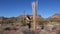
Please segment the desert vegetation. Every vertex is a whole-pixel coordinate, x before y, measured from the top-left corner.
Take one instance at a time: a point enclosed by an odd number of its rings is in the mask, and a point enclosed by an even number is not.
[[[11,18],[2,18],[3,20],[0,21],[0,34],[5,34],[6,33],[6,34],[9,34],[10,33],[11,34],[11,33],[14,33],[14,34],[60,34],[59,31],[60,31],[60,18],[41,18],[41,16],[39,16],[39,18],[36,19],[36,21],[38,25],[38,27],[36,31],[32,31],[32,26],[30,30],[27,25],[26,19],[23,17],[20,16],[19,17],[11,17]],[[31,21],[31,23],[34,23]],[[43,29],[41,29],[43,27]],[[6,30],[6,29],[8,29]],[[12,31],[14,31],[12,32]],[[10,32],[8,33],[8,32]],[[32,17],[31,18],[32,18]],[[31,19],[32,20],[32,19]],[[32,24],[31,24],[32,25]],[[43,25],[43,26],[42,25]],[[14,32],[15,32],[15,33]]]

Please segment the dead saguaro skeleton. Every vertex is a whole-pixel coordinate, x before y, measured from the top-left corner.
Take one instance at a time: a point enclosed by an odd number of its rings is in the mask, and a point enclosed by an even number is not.
[[[33,16],[33,28],[35,31],[37,27],[36,24],[37,26],[36,21],[37,11],[37,7],[38,1],[34,2],[32,2],[32,6]]]

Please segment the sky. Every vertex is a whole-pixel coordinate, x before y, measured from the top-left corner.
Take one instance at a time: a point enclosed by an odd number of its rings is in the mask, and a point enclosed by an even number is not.
[[[11,17],[16,17],[21,15],[24,14],[23,12],[25,11],[25,14],[33,14],[32,11],[32,2],[37,1],[35,0],[0,0],[0,16]],[[55,14],[56,13],[60,14],[60,0],[38,0],[38,5],[37,14],[43,16],[41,17],[46,18]]]

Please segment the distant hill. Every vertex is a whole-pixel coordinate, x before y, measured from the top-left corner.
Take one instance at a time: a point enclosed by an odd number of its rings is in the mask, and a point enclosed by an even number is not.
[[[58,13],[55,14],[52,16],[48,18],[58,18],[56,19],[60,18],[60,14],[56,14]]]
[[[8,17],[0,16],[0,22],[6,23],[7,22],[19,22],[23,20],[24,18],[25,20],[27,15],[23,16],[25,15],[19,15],[21,16],[14,17],[6,18]],[[37,15],[37,19],[42,18],[41,15]],[[29,15],[29,16],[31,19],[32,20],[33,19],[33,15]]]
[[[58,13],[55,14],[52,16],[48,18],[51,22],[60,22],[60,14],[56,14]]]
[[[2,21],[7,19],[9,18],[3,17],[5,16],[0,16],[0,21]]]
[[[27,15],[23,16],[25,15],[21,15],[17,17],[18,22],[19,21],[24,19],[22,18],[26,18]],[[37,15],[37,19],[42,18],[41,15]],[[29,16],[31,19],[32,20],[33,19],[33,15],[29,15]]]

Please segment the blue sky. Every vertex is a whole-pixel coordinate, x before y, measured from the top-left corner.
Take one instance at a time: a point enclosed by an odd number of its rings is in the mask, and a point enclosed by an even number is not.
[[[24,10],[26,14],[32,14],[32,8],[31,3],[36,0],[0,0],[0,16],[11,17],[18,16],[23,14],[23,12]],[[38,7],[37,14],[41,15],[42,17],[46,18],[50,16],[51,16],[56,13],[60,14],[60,0],[38,0]]]

